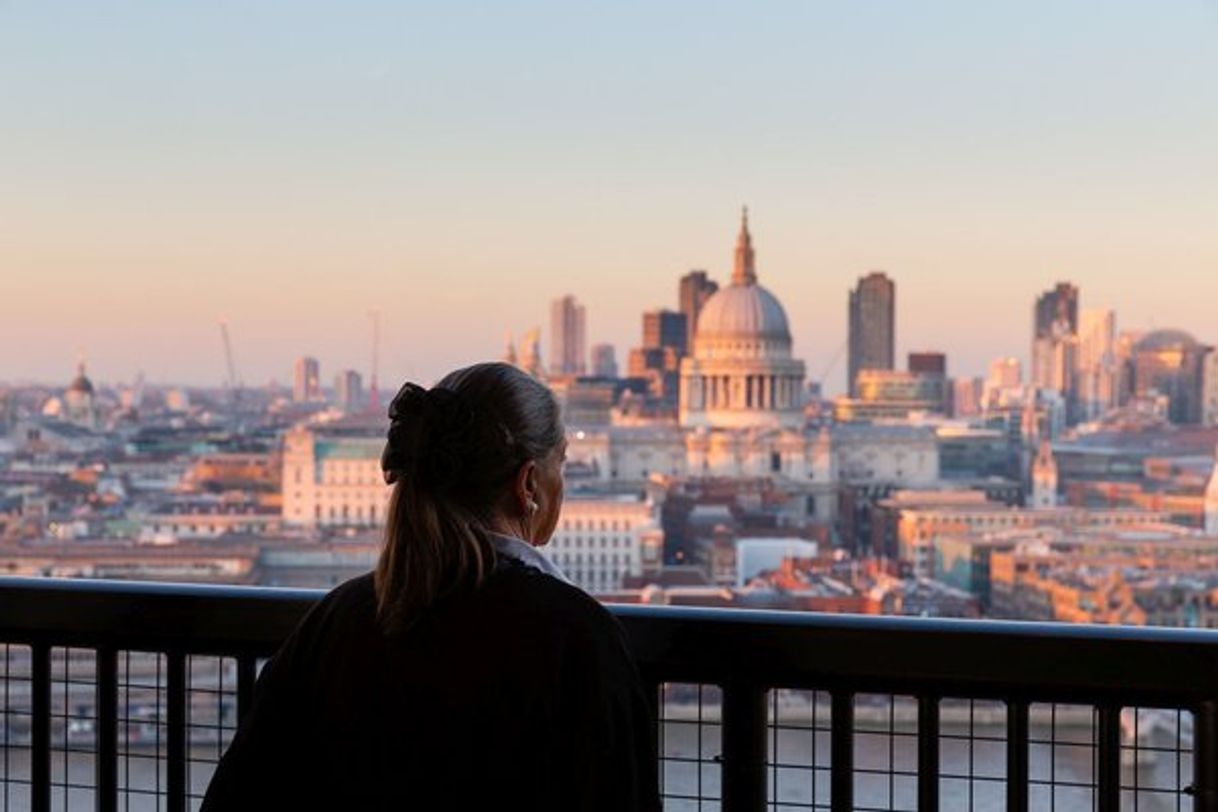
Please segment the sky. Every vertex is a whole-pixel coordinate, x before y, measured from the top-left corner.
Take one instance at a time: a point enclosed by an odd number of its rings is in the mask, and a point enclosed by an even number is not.
[[[798,355],[831,392],[843,387],[847,292],[860,275],[881,268],[897,280],[898,351],[945,350],[952,374],[980,374],[995,355],[1028,356],[1033,298],[1062,279],[1081,286],[1083,307],[1114,307],[1121,328],[1179,327],[1218,345],[1218,0],[998,2],[484,2],[61,2],[0,0],[0,381],[67,381],[82,353],[95,380],[219,384],[226,373],[218,321],[228,322],[239,375],[247,385],[289,381],[295,356],[316,355],[327,382],[339,368],[370,366],[370,309],[382,312],[381,382],[431,381],[453,366],[502,355],[506,333],[548,326],[548,302],[570,292],[588,306],[588,341],[615,343],[620,363],[639,340],[642,310],[676,304],[677,277],[695,267],[727,280],[741,204],[749,206],[760,280],[785,303]]]

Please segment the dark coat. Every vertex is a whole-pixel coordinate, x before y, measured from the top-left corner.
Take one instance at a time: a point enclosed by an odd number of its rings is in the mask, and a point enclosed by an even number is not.
[[[478,590],[437,603],[402,636],[387,638],[377,626],[371,575],[357,578],[333,590],[305,619],[261,672],[252,707],[220,763],[203,804],[204,812],[235,809],[387,809],[658,810],[655,740],[649,705],[617,623],[601,605],[577,588],[525,566],[506,560]]]

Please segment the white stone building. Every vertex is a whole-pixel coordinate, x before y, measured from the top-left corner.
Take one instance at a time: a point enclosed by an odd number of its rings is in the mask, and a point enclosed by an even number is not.
[[[620,589],[625,576],[638,576],[658,569],[662,561],[663,532],[660,528],[657,506],[651,501],[632,496],[601,498],[568,498],[564,503],[559,521],[551,541],[543,550],[564,572],[572,581],[590,593],[606,592]]]
[[[387,428],[381,424],[371,425],[347,421],[336,421],[331,424],[308,424],[296,427],[287,432],[284,439],[282,492],[284,525],[308,528],[329,527],[364,527],[384,524],[391,488],[385,484],[380,464]]]

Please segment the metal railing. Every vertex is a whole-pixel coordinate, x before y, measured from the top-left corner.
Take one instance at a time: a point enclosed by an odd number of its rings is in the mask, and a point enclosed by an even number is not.
[[[743,810],[973,809],[986,792],[991,808],[1017,810],[1218,809],[1218,632],[898,618],[615,605],[646,680],[654,686],[663,787],[668,808]],[[141,798],[153,809],[181,810],[196,806],[209,771],[250,700],[258,667],[322,593],[316,591],[121,582],[2,578],[0,582],[0,649],[3,653],[2,808],[140,808]],[[147,786],[137,786],[130,765],[141,759],[150,762]],[[1168,742],[1144,734],[1156,719],[1169,722]]]

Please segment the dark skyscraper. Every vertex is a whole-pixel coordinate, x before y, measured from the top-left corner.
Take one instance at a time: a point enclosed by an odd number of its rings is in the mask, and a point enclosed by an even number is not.
[[[1066,325],[1065,333],[1077,334],[1079,325],[1079,289],[1071,283],[1058,283],[1054,289],[1046,292],[1036,299],[1035,311],[1034,338],[1047,338],[1053,334],[1055,325]]]
[[[667,310],[646,311],[643,315],[643,346],[632,350],[628,359],[628,372],[631,377],[647,378],[650,393],[663,402],[666,408],[676,409],[679,392],[679,373],[681,359],[685,356],[687,339],[685,314]]]
[[[945,376],[947,371],[947,360],[945,354],[938,352],[910,352],[908,356],[908,371],[917,374]]]
[[[1038,297],[1034,309],[1034,331],[1032,351],[1032,383],[1039,388],[1058,392],[1065,400],[1067,421],[1072,424],[1079,418],[1079,399],[1077,365],[1079,318],[1079,289],[1072,284],[1063,282]]]
[[[895,362],[895,284],[885,273],[877,271],[861,278],[855,290],[851,291],[849,299],[849,332],[848,387],[851,397],[857,397],[856,379],[859,372],[866,369],[881,370],[893,370]]]
[[[695,270],[681,277],[679,284],[679,309],[686,319],[686,351],[692,351],[693,339],[698,316],[704,303],[718,290],[718,284],[709,278],[704,270]]]
[[[647,311],[643,315],[643,347],[648,348],[673,348],[679,357],[684,357],[688,351],[687,314],[666,310]]]

